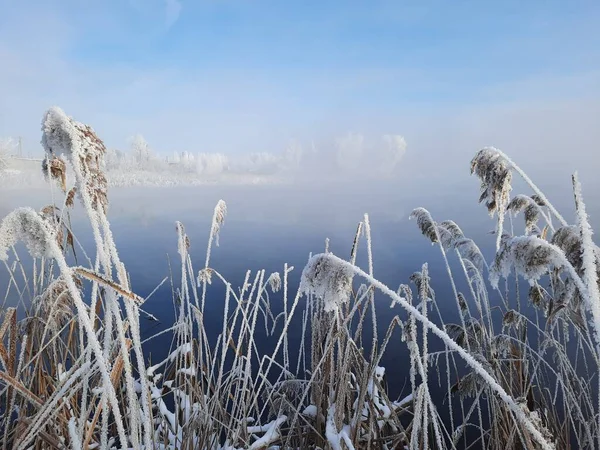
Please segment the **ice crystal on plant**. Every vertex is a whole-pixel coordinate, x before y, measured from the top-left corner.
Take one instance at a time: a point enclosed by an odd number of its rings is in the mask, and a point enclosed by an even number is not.
[[[354,273],[351,269],[338,263],[326,254],[320,254],[312,257],[302,272],[301,291],[307,294],[312,294],[324,301],[324,311],[337,311],[341,306],[349,300],[353,277]]]
[[[491,147],[486,147],[478,152],[471,162],[471,173],[476,174],[481,181],[481,189],[480,202],[485,202],[490,214],[497,212],[502,215],[509,200],[509,195],[511,188],[510,184],[512,178],[511,167],[495,148]]]
[[[199,269],[197,280],[197,285],[200,286],[204,284],[209,284],[209,286],[212,282],[212,277],[213,269],[209,268],[204,268],[200,270]]]
[[[534,198],[522,194],[518,194],[508,203],[507,209],[512,212],[515,216],[520,212],[524,212],[525,222],[525,229],[527,233],[531,233],[536,225],[541,211],[540,206]]]
[[[66,115],[63,110],[57,107],[52,107],[46,112],[42,124],[43,137],[42,144],[50,160],[53,161],[62,154],[66,155],[74,167],[79,191],[83,195],[88,195],[93,209],[105,211],[108,205],[107,190],[107,181],[104,174],[104,155],[106,151],[104,144],[97,136],[91,127],[78,122]]]
[[[268,282],[270,287],[273,292],[277,292],[281,289],[282,285],[282,283],[280,275],[278,272],[273,272],[269,277]]]
[[[411,219],[414,218],[417,220],[417,224],[422,234],[429,239],[434,243],[438,242],[437,224],[433,220],[429,212],[424,208],[419,208],[414,209],[410,216]]]
[[[450,220],[447,220],[440,223],[437,227],[441,242],[445,249],[448,249],[454,247],[458,241],[464,238],[464,234],[458,225],[454,221]]]
[[[512,178],[511,165],[497,149],[492,147],[486,147],[479,151],[471,161],[471,173],[477,175],[481,182],[481,192],[479,201],[485,203],[489,213],[492,217],[496,212],[498,216],[497,237],[496,249],[499,249],[502,232],[505,213],[510,200],[511,182]]]
[[[504,236],[502,240],[501,248],[490,271],[490,280],[494,286],[497,286],[500,276],[507,277],[513,266],[518,275],[522,276],[527,280],[531,282],[538,280],[552,268],[560,269],[563,265],[565,261],[564,255],[558,247],[554,246],[546,241],[535,236],[528,236],[508,237]]]
[[[50,224],[31,208],[19,208],[14,211],[5,217],[0,225],[0,259],[5,259],[8,257],[7,252],[17,241],[23,241],[27,247],[31,255],[35,257],[53,256],[50,253],[50,239],[54,238],[53,234],[54,232]]]

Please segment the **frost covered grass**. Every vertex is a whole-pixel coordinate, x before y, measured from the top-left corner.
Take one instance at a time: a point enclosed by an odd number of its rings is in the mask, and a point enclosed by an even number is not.
[[[570,226],[520,168],[498,149],[485,148],[472,160],[472,170],[481,180],[481,200],[497,218],[496,255],[488,260],[453,220],[436,221],[425,208],[416,208],[411,216],[424,236],[440,248],[453,298],[444,301],[455,306],[459,323],[447,323],[432,287],[427,263],[396,289],[379,282],[374,269],[369,216],[360,221],[347,261],[331,253],[327,240],[324,252],[311,257],[302,271],[300,287],[290,286],[290,273],[296,269],[285,264],[281,273],[247,272],[242,287],[232,286],[210,262],[228,212],[223,200],[216,205],[208,235],[206,255],[201,267],[194,267],[184,223],[176,222],[173,240],[179,255],[166,281],[170,282],[176,322],[142,341],[140,327],[146,300],[131,290],[127,269],[119,257],[109,224],[110,198],[105,171],[106,148],[91,128],[66,116],[60,108],[51,108],[43,119],[43,142],[47,156],[43,166],[55,203],[38,212],[22,207],[5,216],[0,225],[0,257],[8,287],[0,314],[0,439],[3,448],[248,449],[424,449],[539,449],[600,448],[600,401],[597,376],[600,363],[598,257],[578,178],[573,179],[577,216]],[[82,207],[90,222],[96,248],[81,248],[70,222],[71,210]],[[384,355],[400,354],[399,347],[406,347],[407,380],[383,368]],[[173,341],[166,359],[150,361],[148,347],[166,335]],[[207,305],[222,304],[219,336],[209,338]],[[534,193],[511,196],[512,172],[524,176]],[[16,243],[24,242],[34,266],[27,267]],[[389,398],[387,385],[406,386],[400,398]],[[295,348],[290,333],[293,324],[300,324],[301,336]],[[357,267],[357,253],[366,250],[367,268]],[[224,287],[224,298],[215,298],[210,287],[218,284]],[[266,335],[275,345],[266,352],[258,336]],[[19,299],[16,307],[7,307],[8,298]],[[382,322],[382,307],[389,322]],[[516,216],[524,215],[523,228]]]

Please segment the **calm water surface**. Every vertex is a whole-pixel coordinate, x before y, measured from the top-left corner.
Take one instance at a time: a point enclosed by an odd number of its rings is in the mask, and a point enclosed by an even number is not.
[[[118,251],[129,272],[134,291],[145,298],[164,278],[170,276],[169,261],[176,287],[179,280],[176,221],[182,222],[190,239],[193,263],[196,271],[203,266],[213,209],[219,199],[227,201],[228,213],[220,238],[220,246],[213,248],[211,263],[234,286],[241,286],[247,270],[283,273],[284,263],[295,267],[290,276],[290,297],[295,293],[302,270],[310,254],[324,251],[325,238],[330,238],[330,250],[344,259],[349,256],[357,223],[369,212],[372,231],[375,276],[394,290],[402,283],[409,284],[409,276],[427,262],[439,307],[446,322],[458,321],[455,302],[438,247],[431,245],[419,232],[415,222],[407,220],[411,210],[419,205],[428,208],[436,220],[454,219],[468,236],[475,239],[489,262],[493,255],[493,237],[487,233],[495,227],[483,207],[477,204],[477,183],[473,179],[471,184],[428,194],[391,186],[370,186],[364,189],[336,187],[248,187],[142,188],[113,189],[110,193],[111,202],[109,216]],[[382,361],[387,370],[387,381],[392,398],[400,396],[407,390],[408,360],[405,346],[397,332]],[[143,324],[143,336],[147,337],[171,326],[174,314],[171,285],[169,280],[144,304],[144,309],[158,317],[161,323],[148,321]],[[221,329],[225,288],[214,282],[208,293],[205,321],[209,336],[216,338]],[[0,217],[17,206],[27,205],[38,209],[52,202],[48,191],[12,191],[0,201]],[[73,214],[73,228],[86,251],[93,250],[89,227],[79,204]],[[390,309],[388,299],[377,297],[380,334],[384,333],[394,314],[404,316],[398,308]],[[165,337],[149,341],[145,349],[154,362],[166,355],[171,341]],[[290,330],[291,353],[298,346],[301,329],[300,315],[307,299],[301,299],[299,313]],[[263,332],[257,338],[265,353],[275,344],[277,338],[268,338]],[[467,286],[453,262],[459,290],[466,292]],[[282,306],[281,296],[271,295],[272,308],[277,312]],[[359,263],[366,268],[366,247],[363,243],[359,249]],[[523,218],[519,217],[513,223],[521,230]],[[432,337],[431,350],[441,349]],[[564,198],[564,204],[568,209],[569,198]],[[596,211],[593,203],[588,209]]]

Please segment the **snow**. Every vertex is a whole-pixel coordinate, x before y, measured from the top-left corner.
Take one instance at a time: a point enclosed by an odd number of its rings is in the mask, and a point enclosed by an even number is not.
[[[264,432],[265,434],[260,438],[255,441],[249,448],[251,450],[256,450],[266,448],[273,442],[280,438],[280,433],[279,429],[282,424],[287,421],[287,416],[283,415],[266,425],[258,427],[254,426],[248,427],[248,433],[255,433]]]
[[[340,431],[337,430],[334,419],[336,408],[335,404],[330,406],[327,415],[326,430],[325,434],[328,442],[333,450],[343,450],[342,441],[345,443],[348,450],[353,450],[355,449],[350,438],[350,426],[344,425]]]
[[[170,362],[174,360],[180,355],[184,355],[192,352],[192,344],[188,342],[188,343],[183,344],[172,352],[169,356],[168,359]]]
[[[180,374],[191,376],[195,376],[196,375],[196,371],[192,368],[182,368],[178,370],[177,373]]]
[[[69,435],[71,441],[71,445],[73,450],[81,450],[81,436],[79,436],[76,423],[75,417],[71,417],[68,423],[68,427]]]
[[[309,405],[303,410],[302,414],[307,416],[310,417],[316,418],[317,416],[317,407],[314,405]]]
[[[411,403],[412,403],[413,399],[413,394],[411,393],[402,399],[398,401],[396,401],[392,403],[395,408],[400,408],[405,407]]]

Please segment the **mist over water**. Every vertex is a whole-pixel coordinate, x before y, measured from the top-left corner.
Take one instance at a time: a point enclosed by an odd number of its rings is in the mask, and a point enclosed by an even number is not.
[[[195,269],[203,267],[213,209],[220,198],[227,202],[228,214],[220,234],[220,245],[213,248],[210,265],[227,279],[237,291],[249,269],[253,275],[259,270],[283,273],[285,263],[294,267],[289,279],[290,297],[296,293],[301,274],[310,254],[324,252],[326,237],[333,253],[343,258],[349,257],[356,228],[365,213],[369,214],[372,232],[375,277],[393,289],[409,282],[409,276],[427,262],[438,305],[446,322],[459,322],[455,301],[439,249],[422,236],[414,221],[409,220],[410,211],[419,206],[426,207],[437,221],[452,219],[479,245],[488,261],[494,257],[494,237],[488,233],[495,228],[495,221],[488,216],[484,206],[477,203],[478,181],[465,175],[459,184],[436,192],[411,188],[400,180],[351,184],[345,183],[244,186],[211,185],[194,187],[111,188],[109,192],[110,205],[108,214],[118,251],[129,272],[133,291],[144,298],[154,291],[165,277],[170,278],[144,303],[144,309],[158,318],[160,323],[142,319],[142,337],[146,338],[170,326],[174,320],[173,292],[170,277],[175,287],[180,283],[175,221],[182,222],[190,239],[190,251]],[[386,368],[391,399],[402,395],[408,374],[406,346],[390,346],[381,363]],[[0,215],[4,215],[16,207],[26,205],[39,209],[52,202],[51,189],[14,190],[0,202]],[[221,328],[225,290],[218,282],[209,287],[205,320],[208,334],[215,340]],[[82,246],[89,251],[94,245],[87,219],[78,203],[72,211],[72,227]],[[377,297],[378,320],[384,333],[394,315],[405,316],[398,308],[390,309],[388,299]],[[159,337],[145,346],[153,361],[157,361],[169,354],[170,338]],[[300,345],[301,315],[307,299],[302,298],[289,334],[292,350]],[[569,195],[562,195],[555,205],[568,216],[573,209]],[[459,292],[468,289],[451,254],[451,267],[455,271]],[[265,332],[256,336],[266,353],[274,344]],[[359,248],[357,263],[363,268],[367,267],[366,248],[363,242]],[[271,294],[271,304],[275,312],[282,308],[281,295]],[[592,198],[588,207],[594,224],[597,219],[598,204]],[[513,219],[514,232],[521,232],[523,225],[522,215]],[[80,264],[84,262],[81,250],[77,249]],[[441,345],[432,338],[432,350]],[[87,254],[92,261],[96,255]]]

